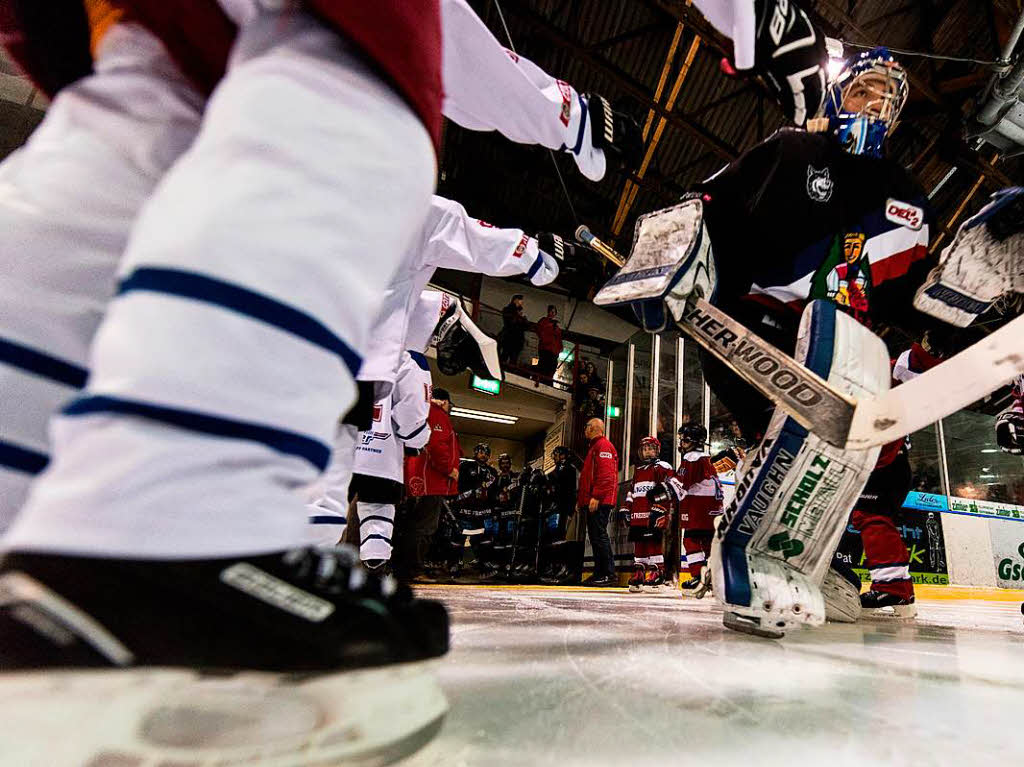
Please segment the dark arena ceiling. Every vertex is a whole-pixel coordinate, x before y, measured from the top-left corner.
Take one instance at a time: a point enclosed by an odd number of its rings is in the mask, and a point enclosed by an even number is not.
[[[720,60],[731,52],[731,43],[715,33],[701,15],[680,0],[469,0],[502,44],[510,46],[501,18],[502,11],[515,49],[555,76],[565,79],[582,92],[599,92],[644,124],[650,114],[667,119],[646,167],[612,171],[597,185],[582,178],[568,155],[556,155],[576,216],[571,211],[548,152],[446,124],[439,193],[462,202],[472,214],[502,225],[571,235],[578,223],[587,223],[596,234],[612,237],[620,248],[627,247],[636,215],[673,203],[692,184],[705,178],[784,124],[782,115],[757,79],[730,79],[720,71]],[[981,206],[989,193],[1021,179],[1020,159],[999,157],[989,144],[975,149],[965,122],[984,95],[996,68],[977,63],[899,56],[911,75],[911,94],[899,126],[890,143],[890,154],[915,174],[932,199],[938,222],[936,240]],[[992,62],[997,60],[1021,11],[1018,0],[808,0],[803,4],[829,36],[848,42]],[[620,211],[624,190],[634,183],[640,186],[631,205]],[[678,97],[670,106],[671,91],[681,77]],[[660,99],[654,97],[664,76]]]
[[[600,183],[590,183],[577,172],[571,156],[512,143],[494,135],[468,131],[446,122],[438,193],[462,202],[473,215],[530,232],[551,231],[570,237],[580,222],[626,251],[637,215],[674,203],[694,183],[704,179],[784,124],[782,114],[758,79],[732,79],[721,72],[720,59],[731,54],[731,45],[683,0],[469,0],[500,41],[583,92],[599,92],[641,124],[654,119],[646,140],[647,166],[612,170]],[[1022,181],[1021,157],[976,139],[980,132],[971,119],[989,95],[994,77],[1009,70],[1007,62],[998,63],[1022,11],[1022,0],[806,0],[802,4],[828,36],[859,46],[885,45],[893,49],[948,58],[896,54],[910,73],[911,95],[889,144],[889,154],[914,173],[933,203],[936,224],[932,237],[932,258],[951,238],[958,224],[978,210],[993,191]],[[961,340],[970,343],[1020,311],[1016,308],[982,318]],[[886,339],[892,348],[906,341],[897,333]],[[655,129],[659,117],[666,120],[660,136]],[[552,163],[561,168],[565,191]],[[846,55],[858,50],[847,44]]]

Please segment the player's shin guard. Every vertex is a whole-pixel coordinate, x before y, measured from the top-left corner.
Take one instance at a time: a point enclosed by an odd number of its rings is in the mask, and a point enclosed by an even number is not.
[[[909,553],[895,524],[889,516],[883,514],[854,511],[852,518],[853,525],[861,534],[867,564],[872,581],[871,591],[891,594],[906,600],[912,599],[914,595],[913,583],[909,572]]]
[[[724,604],[726,626],[758,635],[780,637],[786,629],[804,624],[819,625],[826,619],[820,586],[851,509],[862,490],[878,457],[878,447],[863,451],[843,450],[829,445],[777,409],[763,440],[740,479],[736,493],[715,536],[711,560],[716,597]],[[815,300],[804,310],[795,357],[834,386],[855,396],[871,396],[889,389],[889,357],[881,340],[849,316],[837,312],[834,304]]]

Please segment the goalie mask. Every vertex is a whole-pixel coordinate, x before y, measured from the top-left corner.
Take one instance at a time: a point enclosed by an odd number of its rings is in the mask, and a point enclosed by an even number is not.
[[[884,141],[895,128],[900,114],[907,100],[909,90],[907,73],[886,47],[877,47],[848,60],[838,76],[830,85],[826,99],[824,113],[829,122],[829,129],[847,151],[853,154],[882,155]]]

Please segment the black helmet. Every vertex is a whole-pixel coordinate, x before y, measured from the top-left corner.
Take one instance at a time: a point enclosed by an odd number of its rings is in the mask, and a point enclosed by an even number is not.
[[[677,432],[681,442],[703,445],[707,443],[708,431],[702,425],[694,423],[689,423],[682,426]]]
[[[500,470],[502,468],[503,464],[507,464],[508,469],[511,469],[512,461],[510,455],[506,453],[499,454],[497,461]]]
[[[559,445],[552,450],[552,459],[560,455],[565,457],[566,459],[570,456],[570,452],[568,448],[563,445]]]
[[[480,442],[475,445],[473,450],[474,454],[481,451],[485,453],[487,456],[491,456],[491,447],[486,443]]]

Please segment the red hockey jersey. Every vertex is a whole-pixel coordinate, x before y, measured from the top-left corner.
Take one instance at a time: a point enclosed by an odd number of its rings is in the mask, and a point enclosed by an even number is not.
[[[685,454],[673,479],[672,486],[686,492],[679,503],[680,527],[687,530],[713,530],[713,517],[723,512],[723,495],[722,486],[709,455],[703,452],[692,451]]]
[[[623,504],[623,509],[629,513],[629,523],[631,527],[648,527],[650,516],[650,503],[646,495],[655,485],[664,482],[673,475],[672,467],[666,462],[659,460],[655,460],[635,467],[631,486]]]

